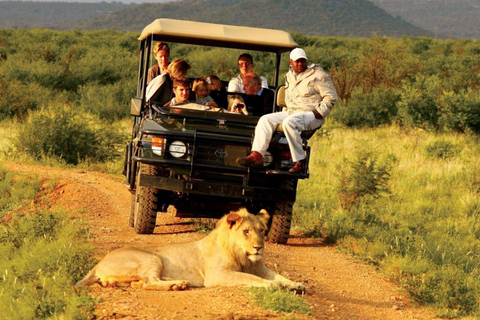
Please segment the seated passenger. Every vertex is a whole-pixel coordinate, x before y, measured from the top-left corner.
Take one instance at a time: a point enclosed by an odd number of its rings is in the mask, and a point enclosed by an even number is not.
[[[244,86],[244,76],[248,73],[253,73],[253,69],[254,65],[253,62],[253,58],[250,54],[244,53],[239,56],[238,61],[238,67],[241,73],[236,77],[231,79],[228,85],[227,92],[234,92],[245,93],[243,86]],[[266,78],[261,77],[262,83],[261,87],[268,88],[268,84]]]
[[[205,77],[205,79],[209,85],[210,93],[210,95],[213,99],[218,105],[219,106],[225,109],[227,109],[228,106],[227,97],[226,91],[223,85],[221,80],[216,76],[212,75],[210,76]]]
[[[170,49],[167,43],[163,42],[159,42],[154,45],[153,51],[154,56],[158,63],[153,66],[148,70],[147,85],[156,77],[162,74],[167,73],[167,68],[169,64]]]
[[[274,96],[273,91],[261,87],[261,79],[256,73],[249,73],[244,76],[244,88],[245,94],[243,95],[235,94],[237,95],[229,95],[230,111],[247,115],[261,116],[265,114],[273,112]]]
[[[176,59],[168,65],[167,69],[167,73],[164,73],[154,78],[147,87],[146,92],[146,101],[155,103],[155,104],[163,106],[169,103],[173,96],[173,80],[177,78],[182,78],[186,77],[187,73],[190,68],[190,66],[185,60],[181,59]]]
[[[229,95],[228,98],[229,105],[228,110],[232,112],[239,113],[237,114],[249,115],[249,114],[242,96],[237,94],[238,95]]]
[[[206,80],[202,78],[198,78],[194,80],[192,89],[195,94],[195,102],[199,104],[205,105],[211,107],[218,107],[218,105],[209,94],[210,94],[210,90],[208,84]]]
[[[268,89],[261,87],[261,77],[254,73],[249,73],[244,76],[244,90],[246,94],[243,98],[247,108],[249,114],[256,116],[261,116],[265,114],[273,112],[274,98],[274,92]]]
[[[175,96],[170,102],[169,106],[175,106],[190,103],[188,99],[190,92],[190,87],[191,81],[187,78],[181,78],[177,79],[174,79],[173,84],[173,92]]]

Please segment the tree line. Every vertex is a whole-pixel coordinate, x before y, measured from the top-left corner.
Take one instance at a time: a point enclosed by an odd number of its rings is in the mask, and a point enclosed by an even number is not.
[[[435,131],[480,132],[480,42],[471,40],[438,40],[420,37],[406,37],[399,39],[380,37],[361,39],[353,39],[337,37],[317,37],[294,33],[294,39],[306,50],[310,62],[318,63],[331,75],[340,98],[331,118],[340,124],[352,127],[372,127],[397,123],[403,126],[416,127]],[[0,119],[11,118],[24,119],[29,112],[46,105],[67,104],[96,115],[105,120],[114,121],[128,116],[129,100],[135,95],[138,63],[138,34],[115,31],[56,31],[36,29],[32,30],[0,30]],[[193,66],[191,76],[215,74],[227,81],[237,73],[236,60],[240,51],[206,47],[172,44],[172,58],[186,58]],[[268,53],[252,52],[255,62],[255,71],[264,75],[273,83],[274,62]],[[282,64],[282,74],[287,71],[288,55],[284,54]]]

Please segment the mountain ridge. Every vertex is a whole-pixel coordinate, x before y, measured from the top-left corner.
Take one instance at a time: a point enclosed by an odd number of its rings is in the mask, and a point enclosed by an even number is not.
[[[127,4],[102,2],[96,5],[103,5],[102,9],[96,9],[90,2],[84,6],[91,5],[90,13],[83,13],[82,17],[91,15],[93,19],[78,19],[79,13],[72,17],[68,17],[68,9],[64,9],[61,13],[56,14],[56,19],[64,18],[55,25],[53,17],[43,26],[53,29],[111,29],[125,31],[141,31],[145,25],[158,18],[170,18],[206,22],[278,29],[300,32],[307,35],[326,36],[361,37],[384,36],[392,37],[413,36],[422,36],[433,37],[433,33],[415,26],[399,17],[394,17],[368,0],[299,0],[295,1],[287,0],[185,0],[160,3]],[[33,12],[29,8],[40,8],[39,4],[43,4],[45,8],[42,12],[45,16],[50,10],[66,7],[68,3],[57,3],[21,2],[25,10],[17,9],[17,14],[29,14],[29,19],[15,19],[24,23],[15,25],[9,18],[12,14],[5,11],[15,2],[0,2],[0,28],[29,28],[27,22],[31,21],[31,27],[42,27],[40,23],[33,24]],[[72,3],[72,10],[81,11],[79,3]],[[6,21],[11,23],[6,25]]]
[[[369,1],[365,0],[299,0],[295,1],[283,0],[212,0],[208,1],[200,0],[184,0],[159,4],[148,3],[132,6],[111,14],[107,17],[83,22],[78,25],[82,28],[112,28],[127,31],[139,31],[147,24],[159,17],[189,20],[195,21],[290,30],[310,35],[323,36],[334,36],[357,37],[386,36],[394,37],[409,36],[433,36],[431,32],[424,30],[404,21],[400,18],[395,18]]]

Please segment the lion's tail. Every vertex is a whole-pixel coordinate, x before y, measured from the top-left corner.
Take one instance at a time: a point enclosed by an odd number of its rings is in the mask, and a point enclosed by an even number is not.
[[[99,280],[99,279],[96,275],[96,267],[94,267],[82,280],[78,281],[75,285],[76,287],[83,286],[89,286],[94,284],[98,282]]]

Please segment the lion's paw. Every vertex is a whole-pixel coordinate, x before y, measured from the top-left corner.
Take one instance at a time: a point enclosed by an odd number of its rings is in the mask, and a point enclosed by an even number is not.
[[[306,288],[302,283],[296,282],[287,282],[277,281],[273,281],[272,285],[279,288],[290,291],[293,291],[297,293],[302,294],[306,292]]]
[[[301,283],[297,282],[293,282],[289,285],[288,290],[293,291],[299,294],[302,294],[306,293],[306,287]]]
[[[185,290],[189,288],[190,288],[191,285],[190,282],[186,281],[179,281],[171,286],[171,290],[176,291]]]

